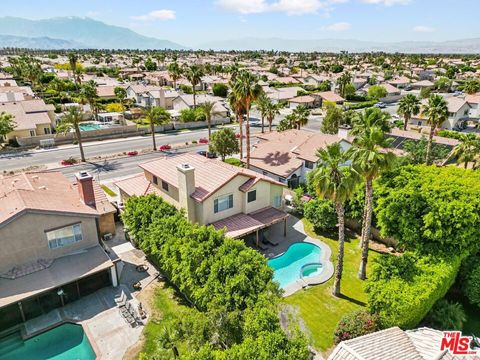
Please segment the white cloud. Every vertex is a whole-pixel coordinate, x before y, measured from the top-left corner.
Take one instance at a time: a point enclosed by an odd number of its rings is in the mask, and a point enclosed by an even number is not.
[[[346,31],[350,29],[351,29],[351,24],[347,22],[339,22],[337,23],[336,23],[323,27],[322,30],[339,32],[340,31]]]
[[[387,6],[401,5],[405,5],[409,4],[412,0],[361,0],[365,3],[370,4],[379,4]]]
[[[415,26],[413,29],[414,32],[421,32],[425,33],[432,32],[436,29],[433,28],[428,26],[418,25],[419,26]]]
[[[163,21],[168,20],[172,20],[176,18],[176,12],[172,10],[162,9],[163,10],[158,10],[152,11],[144,15],[136,16],[131,16],[132,19],[140,21],[156,21],[158,20]]]
[[[300,15],[316,13],[320,10],[329,10],[331,5],[348,2],[348,0],[276,0],[272,1],[262,0],[216,0],[216,4],[221,8],[228,11],[237,12],[243,14],[249,14],[271,12],[278,12],[285,13],[288,15]]]
[[[86,14],[87,17],[96,17],[100,15],[101,14],[97,11],[91,10],[92,11],[88,11]]]

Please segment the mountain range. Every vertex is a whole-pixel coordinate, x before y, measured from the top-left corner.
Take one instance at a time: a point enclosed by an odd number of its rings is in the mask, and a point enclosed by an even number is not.
[[[16,47],[42,49],[69,49],[92,48],[119,49],[166,49],[181,50],[190,48],[174,42],[141,35],[127,28],[105,24],[100,21],[89,18],[71,17],[61,17],[39,20],[31,20],[15,17],[0,17],[0,47]],[[440,42],[426,41],[383,42],[365,41],[350,39],[302,39],[262,38],[249,37],[238,39],[213,41],[190,47],[194,49],[217,50],[272,50],[296,52],[300,51],[337,52],[343,51],[356,52],[369,52],[376,51],[410,53],[480,53],[480,38],[464,39]]]

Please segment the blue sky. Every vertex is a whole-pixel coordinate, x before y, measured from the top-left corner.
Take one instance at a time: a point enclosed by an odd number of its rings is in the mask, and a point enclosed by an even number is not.
[[[128,27],[142,34],[170,40],[189,46],[193,46],[213,40],[225,40],[251,36],[256,37],[276,37],[298,39],[338,38],[383,41],[424,40],[434,40],[438,41],[480,37],[479,15],[480,5],[479,0],[168,0],[85,0],[81,1],[49,0],[25,0],[20,2],[11,1],[2,3],[1,16],[14,16],[37,19],[61,16],[86,16],[103,21],[109,24]]]

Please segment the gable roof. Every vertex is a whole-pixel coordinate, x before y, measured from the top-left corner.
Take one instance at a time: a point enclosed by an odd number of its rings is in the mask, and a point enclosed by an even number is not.
[[[332,91],[326,91],[322,92],[317,92],[312,95],[318,96],[327,101],[334,102],[336,103],[346,101],[341,96]]]

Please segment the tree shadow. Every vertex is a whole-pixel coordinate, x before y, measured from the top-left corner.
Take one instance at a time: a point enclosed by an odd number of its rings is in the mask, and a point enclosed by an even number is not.
[[[340,294],[340,296],[338,298],[345,300],[346,300],[360,306],[365,307],[366,305],[366,303],[362,301],[358,300],[343,294]]]

